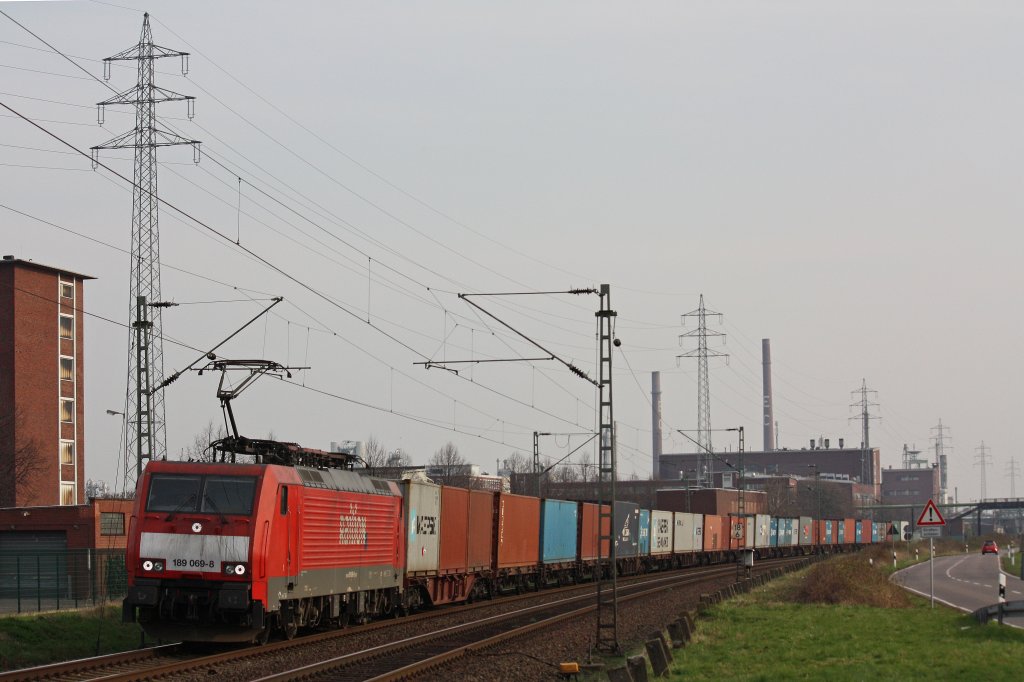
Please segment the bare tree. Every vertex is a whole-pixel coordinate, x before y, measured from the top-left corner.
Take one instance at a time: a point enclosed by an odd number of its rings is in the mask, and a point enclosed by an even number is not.
[[[0,490],[0,505],[14,507],[19,501],[16,496],[16,491],[22,492],[22,503],[32,500],[37,492],[36,475],[39,470],[39,463],[43,461],[37,441],[33,438],[16,441],[16,432],[23,429],[24,417],[20,408],[16,408],[0,418],[0,478],[5,483]]]
[[[428,461],[428,466],[436,468],[439,476],[446,484],[457,485],[456,481],[465,477],[466,461],[459,453],[458,448],[453,443],[449,442],[434,453]]]
[[[598,476],[597,468],[593,461],[590,451],[585,451],[580,454],[579,463],[580,477],[583,482],[592,482],[597,480]]]
[[[214,460],[215,455],[210,446],[212,442],[224,438],[227,434],[223,425],[214,425],[212,418],[204,428],[193,437],[192,443],[184,448],[181,455],[181,459],[191,461],[209,462]]]
[[[504,460],[503,467],[510,475],[528,473],[532,473],[533,468],[533,464],[530,458],[517,451],[515,451]]]
[[[383,468],[387,463],[387,453],[386,449],[383,445],[376,437],[371,435],[365,442],[363,453],[363,459],[367,468],[372,471]]]
[[[571,457],[563,463],[555,467],[551,472],[551,477],[553,481],[560,483],[571,483],[579,480],[579,473],[576,465],[573,463]]]
[[[765,491],[767,495],[767,514],[778,517],[794,517],[800,515],[800,508],[795,502],[796,490],[789,485],[789,479],[783,478],[768,479],[765,484]]]

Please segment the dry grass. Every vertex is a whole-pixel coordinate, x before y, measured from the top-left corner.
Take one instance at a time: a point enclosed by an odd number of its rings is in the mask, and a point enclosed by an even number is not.
[[[874,566],[869,563],[870,551],[853,555],[841,556],[813,565],[795,586],[790,597],[794,602],[869,606],[885,608],[906,608],[911,606],[911,600],[905,591],[888,580],[888,572],[882,568],[885,561],[876,556]]]

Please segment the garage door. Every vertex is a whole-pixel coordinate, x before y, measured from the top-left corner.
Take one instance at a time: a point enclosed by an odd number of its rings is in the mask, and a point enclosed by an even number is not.
[[[59,598],[68,591],[67,564],[67,542],[66,533],[62,531],[2,531],[0,535],[0,597],[28,597]]]

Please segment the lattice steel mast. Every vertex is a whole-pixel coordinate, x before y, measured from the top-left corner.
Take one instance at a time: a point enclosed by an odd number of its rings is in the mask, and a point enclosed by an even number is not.
[[[679,336],[680,345],[684,344],[688,338],[697,338],[697,348],[677,356],[677,360],[681,358],[698,358],[697,406],[698,410],[698,434],[697,443],[700,449],[700,463],[698,475],[710,488],[714,464],[711,434],[708,357],[724,357],[728,358],[728,354],[708,348],[707,341],[708,337],[720,337],[724,340],[726,335],[721,332],[708,331],[706,321],[707,315],[718,316],[721,322],[722,314],[705,309],[703,295],[701,293],[698,309],[681,315],[681,322],[685,326],[687,317],[697,317],[698,327]]]
[[[874,479],[873,465],[871,476],[868,476],[867,468],[873,459],[866,456],[870,449],[869,432],[870,419],[880,419],[879,416],[870,414],[870,408],[880,406],[877,402],[869,401],[869,394],[877,395],[877,391],[867,388],[866,379],[862,379],[862,388],[851,391],[851,395],[860,395],[860,400],[851,404],[850,407],[857,407],[861,410],[858,415],[849,418],[850,421],[858,419],[862,421],[861,466],[861,482],[866,483],[879,484]]]
[[[992,462],[989,452],[990,449],[985,444],[983,440],[980,446],[974,450],[979,453],[975,457],[975,466],[980,467],[980,495],[979,500],[984,501],[987,497],[987,468]]]
[[[617,313],[611,309],[609,284],[601,284],[600,289],[600,307],[597,313],[599,354],[598,369],[598,456],[599,564],[596,579],[597,613],[596,647],[600,650],[615,653],[620,653],[617,626],[617,553],[615,541],[618,531],[614,526],[617,470],[612,391],[612,347],[620,345],[614,334],[614,324]]]
[[[133,322],[129,345],[129,383],[126,438],[126,484],[130,485],[138,478],[147,460],[166,457],[165,411],[163,393],[152,388],[161,384],[164,378],[160,297],[160,276],[156,147],[188,144],[194,147],[194,160],[198,162],[199,142],[158,128],[155,107],[159,102],[186,101],[189,119],[194,115],[194,97],[179,94],[157,86],[154,82],[154,60],[167,57],[181,57],[183,75],[188,73],[188,54],[154,45],[148,13],[145,13],[140,39],[137,45],[104,60],[104,78],[109,80],[111,63],[115,61],[137,61],[137,85],[98,104],[98,120],[102,125],[105,105],[134,105],[136,112],[136,127],[92,149],[95,168],[100,149],[135,149],[134,173],[130,293],[130,318]]]

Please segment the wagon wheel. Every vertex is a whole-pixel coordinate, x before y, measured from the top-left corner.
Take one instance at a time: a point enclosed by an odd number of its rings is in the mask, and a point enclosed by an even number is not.
[[[253,641],[254,644],[258,646],[262,646],[266,644],[269,640],[271,631],[271,625],[268,623],[256,636]]]
[[[298,627],[298,626],[293,617],[288,620],[288,622],[282,623],[282,629],[283,635],[286,640],[292,640],[296,636]]]

